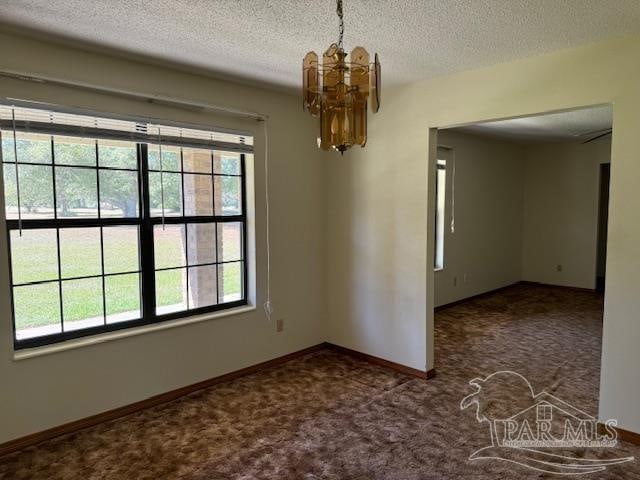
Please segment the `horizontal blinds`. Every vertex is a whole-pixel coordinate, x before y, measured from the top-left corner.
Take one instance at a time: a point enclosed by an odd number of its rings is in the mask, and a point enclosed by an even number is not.
[[[253,136],[224,132],[137,121],[132,121],[30,108],[0,105],[0,129],[5,130],[13,130],[32,133],[130,141],[144,143],[211,149],[249,153],[253,151]]]

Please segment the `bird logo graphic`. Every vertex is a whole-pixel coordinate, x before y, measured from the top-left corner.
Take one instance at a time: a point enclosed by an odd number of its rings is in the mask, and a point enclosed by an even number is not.
[[[546,391],[535,394],[530,382],[521,374],[511,371],[498,371],[484,378],[475,378],[467,382],[476,390],[463,398],[460,404],[461,411],[475,406],[475,418],[480,423],[489,423],[491,444],[472,453],[468,460],[497,460],[510,462],[542,472],[561,475],[575,475],[599,472],[610,466],[632,461],[635,457],[613,457],[610,450],[617,445],[616,420],[609,420],[602,425],[593,417]]]

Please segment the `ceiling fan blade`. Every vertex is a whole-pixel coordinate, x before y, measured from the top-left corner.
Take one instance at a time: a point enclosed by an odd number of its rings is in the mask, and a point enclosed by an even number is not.
[[[605,128],[581,133],[577,133],[573,134],[574,136],[579,137],[588,137],[605,132],[609,132],[613,129],[610,126],[609,128]]]
[[[602,133],[583,142],[582,143],[582,144],[586,144],[594,141],[598,139],[612,134],[612,129],[610,129]]]

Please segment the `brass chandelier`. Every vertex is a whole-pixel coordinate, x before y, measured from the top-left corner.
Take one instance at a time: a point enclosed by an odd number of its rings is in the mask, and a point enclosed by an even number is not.
[[[370,97],[372,112],[378,112],[380,104],[380,79],[381,69],[377,53],[374,57],[374,62],[370,63],[369,53],[362,47],[355,47],[351,53],[350,61],[346,61],[347,54],[343,48],[344,25],[342,0],[337,0],[337,14],[339,18],[339,33],[338,42],[330,45],[323,55],[321,65],[318,60],[318,55],[312,51],[305,56],[303,62],[303,107],[314,117],[320,117],[320,135],[318,139],[318,146],[325,150],[334,149],[343,153],[353,145],[365,146],[367,138],[367,104]]]

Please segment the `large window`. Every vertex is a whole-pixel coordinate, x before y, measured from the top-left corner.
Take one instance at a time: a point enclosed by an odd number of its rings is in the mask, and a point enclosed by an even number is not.
[[[245,162],[252,149],[250,137],[191,129],[0,106],[5,207],[9,244],[15,348],[43,345],[71,338],[243,305],[247,291]]]

